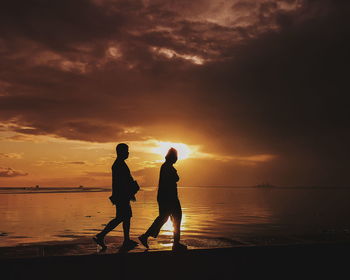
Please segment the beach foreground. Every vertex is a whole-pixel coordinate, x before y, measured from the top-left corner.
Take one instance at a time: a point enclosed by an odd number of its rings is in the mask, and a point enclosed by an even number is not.
[[[3,275],[8,275],[7,279],[168,279],[252,279],[257,277],[265,279],[315,279],[319,277],[326,277],[330,279],[348,279],[350,273],[348,269],[350,261],[348,254],[350,247],[350,243],[338,244],[310,244],[288,245],[238,247],[211,249],[198,249],[181,252],[163,251],[104,254],[96,254],[77,256],[60,256],[8,259],[1,260],[1,270]]]

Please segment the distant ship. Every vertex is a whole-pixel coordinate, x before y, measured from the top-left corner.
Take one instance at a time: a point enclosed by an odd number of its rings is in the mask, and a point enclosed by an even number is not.
[[[261,188],[272,188],[277,187],[268,183],[262,183],[257,185],[256,186],[256,187]]]

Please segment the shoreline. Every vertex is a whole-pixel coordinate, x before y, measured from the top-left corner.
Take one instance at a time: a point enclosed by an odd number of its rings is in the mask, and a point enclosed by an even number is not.
[[[105,278],[128,279],[244,279],[256,277],[271,277],[281,279],[285,279],[290,277],[300,279],[313,279],[327,276],[331,279],[340,275],[343,279],[347,279],[349,261],[348,254],[350,247],[350,243],[318,244],[309,244],[280,245],[266,246],[246,246],[225,248],[188,250],[183,252],[163,251],[104,254],[94,254],[78,256],[55,256],[28,258],[4,259],[0,261],[0,269],[10,275],[10,279],[94,279]]]
[[[0,261],[10,259],[30,259],[44,257],[78,256],[99,255],[110,255],[117,254],[123,241],[122,235],[115,235],[106,237],[107,250],[101,251],[99,246],[92,240],[93,235],[86,236],[70,235],[65,235],[66,240],[54,240],[31,242],[14,245],[0,246]],[[323,234],[277,235],[272,235],[248,236],[243,237],[237,236],[234,238],[219,238],[185,235],[182,236],[182,242],[187,245],[190,250],[214,250],[228,248],[253,247],[297,246],[308,246],[314,244],[321,246],[327,246],[341,244],[348,244],[350,247],[350,236],[349,232],[324,232]],[[172,242],[172,238],[166,235],[163,235],[158,238],[149,240],[150,248],[147,252],[166,252],[171,250]],[[145,248],[140,244],[128,252],[131,254],[144,252]],[[139,243],[136,235],[132,235],[131,238]]]

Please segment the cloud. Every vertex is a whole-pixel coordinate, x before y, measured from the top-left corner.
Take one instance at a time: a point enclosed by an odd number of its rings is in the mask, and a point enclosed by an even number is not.
[[[12,2],[6,2],[3,12],[6,16],[2,17],[5,26],[11,27],[12,33],[3,36],[3,47],[6,51],[4,58],[8,66],[3,80],[10,95],[2,96],[2,108],[4,121],[15,117],[18,125],[32,127],[28,129],[17,129],[18,132],[34,135],[51,134],[71,139],[104,142],[120,139],[135,140],[150,136],[156,138],[148,127],[163,124],[164,120],[157,116],[162,115],[171,126],[186,125],[188,119],[199,119],[195,123],[203,131],[208,128],[206,122],[230,124],[235,132],[244,133],[255,120],[267,122],[278,113],[284,114],[282,100],[276,95],[280,88],[287,91],[282,95],[289,99],[301,89],[287,89],[287,85],[293,87],[292,79],[299,59],[294,58],[299,55],[289,51],[285,41],[303,42],[305,30],[311,23],[305,21],[305,15],[312,10],[313,19],[321,16],[314,11],[319,4],[305,1],[253,1],[247,2],[229,1],[228,7],[204,1],[192,4],[181,1],[175,4],[167,1],[146,4],[141,2],[134,4],[124,0],[122,4],[109,1],[96,3],[64,1],[56,7],[48,8],[44,2],[39,2],[38,10],[21,17],[22,22],[26,23],[32,20],[42,35],[38,37],[29,24],[30,32],[23,33],[23,25],[6,20],[9,14],[24,15],[18,11],[26,10],[26,5],[15,6]],[[61,25],[54,27],[61,38],[55,49],[44,30],[58,21]],[[74,34],[79,26],[89,26],[91,21],[101,24],[103,32],[97,33],[97,25],[90,29],[82,29],[82,34]],[[234,118],[240,114],[248,125],[242,128]],[[211,61],[198,68],[191,61]],[[70,21],[74,28],[59,20],[61,17],[70,19],[76,17]],[[129,127],[140,127],[139,132],[127,133]],[[29,40],[25,45],[12,41],[15,36],[19,40]],[[312,48],[312,38],[307,38],[307,48]],[[105,61],[110,56],[118,57],[118,61]],[[124,34],[120,40],[112,39],[117,34]],[[238,12],[231,16],[227,8]],[[38,16],[40,10],[46,10],[45,15]],[[280,67],[289,73],[281,75]],[[171,109],[167,105],[170,97],[172,104]],[[138,14],[137,18],[131,18],[129,14]],[[273,128],[277,119],[272,119]],[[301,57],[308,58],[308,52]],[[208,120],[208,113],[213,120]],[[219,125],[218,130],[225,129]],[[116,15],[121,15],[118,21]]]
[[[78,0],[73,2],[65,0],[58,3],[49,3],[45,1],[41,1],[31,0],[24,3],[16,0],[14,1],[4,1],[1,11],[1,33],[4,38],[12,38],[16,36],[40,42],[54,49],[65,50],[69,49],[72,43],[85,43],[89,42],[91,38],[102,38],[111,33],[118,33],[118,26],[122,25],[123,20],[123,16],[116,11],[112,14],[108,14],[107,11],[93,4],[89,1]]]
[[[232,156],[230,159],[233,161],[237,162],[238,164],[245,165],[255,165],[264,163],[269,162],[275,159],[276,159],[277,156],[276,155],[264,154],[259,154],[261,155],[242,156]]]
[[[22,158],[22,154],[16,153],[0,153],[0,158],[15,159],[20,159]]]
[[[29,174],[21,171],[18,171],[8,167],[0,167],[0,177],[6,177],[10,178],[11,177],[26,176]]]
[[[83,173],[89,176],[96,177],[110,177],[111,175],[111,173],[109,172],[98,172],[92,171],[91,172],[87,172]]]
[[[32,135],[14,134],[16,135],[9,136],[5,138],[4,139],[4,140],[14,142],[26,142],[30,141],[32,142],[36,142],[38,141],[37,137],[33,137]]]
[[[66,163],[68,164],[79,165],[83,165],[87,163],[83,161],[70,161]]]
[[[88,163],[84,161],[55,161],[41,160],[36,163],[36,165],[40,166],[44,166],[53,165],[64,167],[69,167],[71,165],[85,165]]]
[[[189,145],[203,145],[203,151],[228,158],[236,157],[237,162],[261,162],[262,158],[249,158],[256,155],[276,155],[280,158],[292,158],[295,167],[311,165],[322,175],[327,170],[342,170],[338,177],[347,178],[342,168],[349,156],[343,151],[350,139],[347,122],[349,115],[346,105],[348,54],[349,45],[344,34],[348,34],[348,16],[349,2],[336,0],[222,1],[60,1],[55,4],[29,0],[24,3],[16,1],[5,1],[0,12],[0,58],[2,62],[0,76],[0,122],[13,125],[3,129],[18,133],[11,138],[48,135],[69,139],[103,143],[122,141],[146,141],[150,139],[177,142],[188,140]],[[292,170],[286,162],[285,169]]]

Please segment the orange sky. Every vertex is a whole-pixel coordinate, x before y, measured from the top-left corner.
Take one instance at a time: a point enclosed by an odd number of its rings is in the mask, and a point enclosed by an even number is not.
[[[29,1],[4,1],[0,13],[0,186],[110,186],[110,167],[114,159],[115,144],[126,141],[130,147],[129,165],[133,174],[145,186],[157,185],[158,170],[162,157],[156,149],[164,148],[165,142],[182,143],[192,152],[177,163],[182,185],[255,185],[266,181],[278,185],[348,185],[347,145],[350,139],[348,127],[349,112],[344,98],[348,88],[347,76],[349,43],[345,40],[348,27],[346,10],[349,4],[341,1],[280,0],[222,1],[201,0],[195,1],[148,1],[66,0],[48,3]]]
[[[111,180],[110,168],[115,158],[115,143],[94,143],[85,141],[71,140],[49,136],[26,136],[17,133],[18,140],[13,140],[14,136],[8,137],[1,141],[1,147],[8,152],[0,154],[3,165],[12,167],[9,169],[2,168],[3,174],[9,174],[1,178],[2,186],[33,186],[37,185],[46,186],[109,186]],[[169,147],[175,147],[179,153],[179,161],[176,165],[183,180],[180,185],[206,185],[215,183],[214,179],[218,176],[212,165],[225,165],[233,162],[242,167],[249,169],[268,162],[274,160],[275,155],[256,155],[237,157],[204,152],[201,145],[188,145],[184,143],[166,142],[151,139],[143,141],[129,141],[130,151],[130,157],[127,161],[134,176],[142,184],[146,186],[157,186],[159,168]],[[227,175],[219,180],[220,185],[230,185],[231,174]],[[209,161],[213,164],[206,166]],[[20,136],[25,139],[20,140]]]

